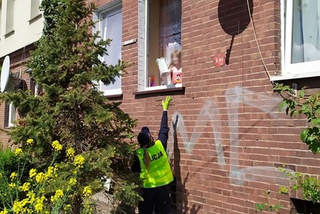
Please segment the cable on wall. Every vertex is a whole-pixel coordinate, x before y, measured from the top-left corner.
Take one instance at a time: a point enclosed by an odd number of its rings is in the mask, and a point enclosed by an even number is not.
[[[259,42],[257,36],[256,29],[255,31],[255,26],[253,20],[252,13],[250,9],[250,5],[249,0],[247,0],[247,4],[249,16],[250,18],[251,24],[253,31],[255,41],[259,52],[260,58],[261,60],[266,73],[270,81],[271,81],[270,77],[271,79],[270,73],[266,65],[264,58],[263,58]]]

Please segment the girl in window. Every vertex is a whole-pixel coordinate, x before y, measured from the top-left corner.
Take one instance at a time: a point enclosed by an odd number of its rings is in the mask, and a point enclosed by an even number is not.
[[[171,75],[172,83],[175,84],[182,83],[182,75],[181,58],[181,51],[179,50],[175,50],[171,55],[171,63],[169,67],[169,68]]]

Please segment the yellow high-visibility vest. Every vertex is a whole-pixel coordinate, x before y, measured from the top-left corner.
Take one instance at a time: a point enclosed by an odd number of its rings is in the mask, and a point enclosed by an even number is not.
[[[146,167],[143,160],[144,154],[144,148],[141,148],[136,151],[137,152],[137,156],[139,159],[141,168],[140,179],[142,180],[144,189],[145,188],[153,188],[163,186],[168,184],[172,182],[173,180],[173,176],[167,155],[165,150],[160,140],[157,140],[153,146],[146,149],[149,155],[151,160],[149,169],[148,171]]]

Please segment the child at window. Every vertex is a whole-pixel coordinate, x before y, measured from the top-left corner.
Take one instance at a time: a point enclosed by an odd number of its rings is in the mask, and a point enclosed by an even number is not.
[[[179,50],[175,50],[171,55],[171,63],[169,67],[169,68],[171,75],[172,83],[175,84],[182,83],[182,75],[181,58],[181,51]]]

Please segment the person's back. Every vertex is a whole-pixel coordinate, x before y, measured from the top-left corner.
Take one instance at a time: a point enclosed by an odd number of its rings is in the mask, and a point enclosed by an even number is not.
[[[169,214],[171,209],[171,202],[169,190],[169,185],[173,180],[173,176],[166,151],[169,128],[168,127],[168,121],[167,110],[170,104],[171,98],[167,97],[165,102],[162,102],[163,107],[163,111],[160,130],[158,140],[154,141],[147,127],[142,128],[142,129],[138,136],[138,141],[141,147],[136,152],[136,159],[132,167],[132,171],[135,172],[140,173],[140,178],[142,182],[142,196],[144,200],[139,203],[139,214],[152,214],[154,209],[156,214]]]

